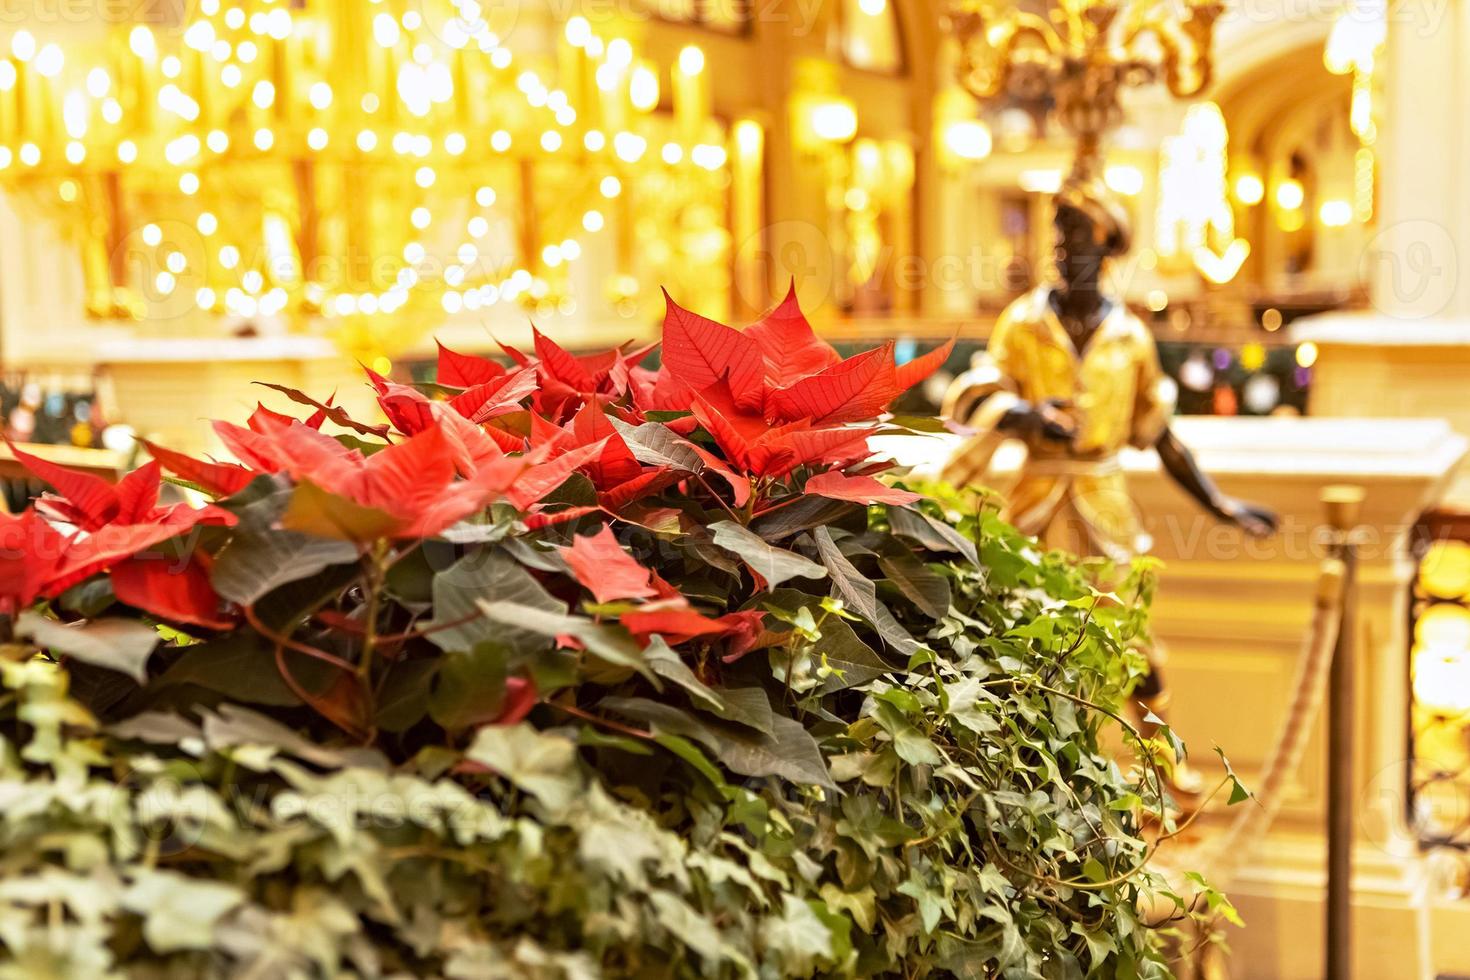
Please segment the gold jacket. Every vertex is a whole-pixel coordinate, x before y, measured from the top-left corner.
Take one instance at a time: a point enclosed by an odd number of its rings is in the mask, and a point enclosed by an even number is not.
[[[1011,487],[1001,488],[1007,497],[1006,517],[1024,532],[1038,536],[1049,546],[1123,561],[1149,550],[1151,543],[1128,491],[1117,454],[1127,445],[1150,448],[1164,431],[1173,408],[1151,331],[1119,302],[1105,318],[1083,351],[1078,352],[1049,302],[1050,286],[1042,286],[1013,302],[999,317],[987,350],[975,367],[955,380],[945,398],[945,415],[978,430],[945,465],[944,478],[960,486],[982,481],[995,450],[1007,437],[995,428],[1003,414],[1020,399],[1037,405],[1049,399],[1064,400],[1077,432],[1070,446],[1037,437],[1027,441],[1027,457]]]

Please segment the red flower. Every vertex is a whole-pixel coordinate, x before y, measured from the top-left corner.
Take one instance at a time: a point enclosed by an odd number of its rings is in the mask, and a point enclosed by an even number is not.
[[[12,615],[33,605],[38,598],[52,594],[50,584],[59,577],[62,560],[72,538],[60,532],[32,508],[18,515],[0,512],[0,613]]]
[[[547,463],[537,454],[508,457],[481,427],[459,415],[449,403],[424,402],[429,424],[405,442],[390,445],[368,456],[298,422],[263,421],[258,431],[216,421],[215,430],[232,453],[259,472],[286,474],[299,485],[282,523],[296,530],[363,543],[382,537],[401,539],[431,537],[502,497],[524,511],[560,485],[570,474],[602,450],[600,443],[579,448]]]
[[[726,659],[733,659],[743,654],[760,631],[764,614],[758,611],[733,612],[717,617],[707,616],[693,608],[688,599],[651,570],[640,564],[625,551],[609,527],[603,526],[595,534],[575,537],[571,546],[559,548],[576,580],[590,591],[598,603],[634,600],[649,600],[618,614],[619,622],[643,642],[656,633],[675,646],[699,637],[715,638],[732,637],[732,643]]]
[[[549,453],[551,458],[595,444],[601,447],[600,452],[580,467],[580,471],[590,479],[597,491],[600,506],[615,514],[629,503],[646,497],[677,481],[684,474],[670,466],[645,466],[641,464],[598,402],[588,399],[565,426],[558,427],[532,412],[530,444]]]
[[[603,525],[596,534],[575,537],[571,546],[559,549],[576,579],[592,592],[597,602],[606,603],[618,600],[650,598],[659,595],[651,584],[652,572],[641,565],[624,550],[610,528]]]
[[[78,533],[68,538],[42,528],[39,516],[7,529],[28,538],[28,545],[38,557],[39,571],[10,597],[32,601],[39,594],[54,595],[102,570],[112,569],[114,592],[120,600],[166,619],[209,626],[224,625],[218,600],[201,565],[208,558],[189,548],[183,560],[141,554],[200,525],[234,525],[235,516],[211,504],[198,509],[184,503],[162,507],[158,505],[162,469],[156,460],[126,475],[116,486],[92,475],[74,472],[11,446],[12,454],[35,475],[53,486],[60,495],[42,495],[36,506],[37,514],[78,528]],[[52,560],[45,553],[56,547],[59,540],[66,548]]]
[[[866,439],[873,429],[851,428],[851,424],[876,419],[894,398],[938,368],[952,351],[953,340],[903,366],[895,364],[892,343],[845,360],[815,334],[798,307],[793,289],[775,309],[743,332],[682,309],[668,295],[663,340],[663,370],[653,383],[634,385],[634,398],[642,412],[686,409],[715,440],[732,466],[753,477],[779,477],[802,465],[845,466],[867,456]]]

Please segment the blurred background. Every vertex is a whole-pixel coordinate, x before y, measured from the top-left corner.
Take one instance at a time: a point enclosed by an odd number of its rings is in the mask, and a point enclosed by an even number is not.
[[[532,324],[572,351],[656,337],[665,287],[680,304],[725,322],[748,323],[793,284],[817,329],[846,353],[892,339],[903,361],[957,334],[951,361],[903,407],[928,412],[985,343],[997,313],[1052,272],[1051,199],[1070,163],[1074,140],[1048,121],[1056,102],[1041,68],[1060,55],[1043,30],[1006,53],[1026,84],[978,102],[952,9],[934,0],[9,0],[0,6],[0,418],[6,436],[90,471],[113,475],[137,461],[137,435],[196,452],[212,450],[205,418],[242,418],[258,400],[284,407],[265,379],[368,411],[359,366],[428,381],[437,342],[482,354],[530,344]],[[1255,0],[1229,5],[1129,4],[1124,14],[1163,25],[1119,54],[1139,83],[1187,71],[1189,96],[1129,83],[1104,148],[1103,178],[1133,220],[1133,249],[1109,271],[1113,287],[1155,332],[1188,442],[1227,488],[1281,510],[1284,533],[1263,546],[1221,535],[1159,480],[1151,453],[1125,461],[1168,566],[1157,619],[1172,652],[1179,727],[1202,746],[1220,741],[1245,774],[1262,765],[1289,693],[1316,570],[1317,490],[1343,479],[1368,487],[1359,696],[1359,958],[1378,977],[1470,973],[1470,502],[1470,483],[1457,475],[1470,429],[1470,190],[1470,92],[1460,67],[1470,55],[1470,12],[1433,0]],[[1239,976],[1320,976],[1323,770],[1320,738],[1270,839],[1232,889],[1251,926],[1233,939]],[[1107,3],[1021,1],[985,5],[989,24],[1066,24],[1119,9]],[[0,459],[12,509],[38,488]],[[1214,28],[1202,38],[1180,28],[1205,12]]]

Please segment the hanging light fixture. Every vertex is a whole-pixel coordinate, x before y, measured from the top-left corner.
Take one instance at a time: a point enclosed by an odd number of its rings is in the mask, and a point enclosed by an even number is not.
[[[729,183],[727,130],[710,115],[701,50],[691,45],[672,67],[676,127],[653,114],[659,103],[658,72],[613,25],[604,37],[583,18],[508,25],[476,0],[236,0],[200,0],[181,24],[123,26],[95,45],[43,43],[25,30],[12,35],[0,60],[0,187],[43,204],[83,247],[88,312],[95,317],[166,318],[200,313],[353,321],[393,314],[432,313],[511,300],[538,309],[566,307],[582,239],[599,234],[607,180],[636,189],[653,179],[662,187],[670,155],[642,153],[651,140],[677,145],[681,178],[720,195]]]

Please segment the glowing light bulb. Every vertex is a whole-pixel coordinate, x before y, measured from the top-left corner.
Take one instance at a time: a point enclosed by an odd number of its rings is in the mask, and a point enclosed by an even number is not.
[[[274,140],[274,134],[269,128],[259,128],[254,135],[254,145],[263,152],[269,150],[273,146]]]
[[[150,29],[142,24],[133,28],[129,35],[129,46],[132,52],[139,58],[145,61],[151,61],[155,60],[157,53],[156,39]]]
[[[641,159],[647,148],[647,140],[638,135],[630,132],[620,132],[613,139],[614,151],[618,157],[628,163],[633,163]]]
[[[475,192],[475,201],[480,207],[487,208],[493,206],[496,200],[496,193],[493,188],[486,186],[482,186]]]
[[[592,36],[592,30],[590,24],[584,16],[574,16],[567,21],[565,28],[565,36],[568,42],[575,47],[581,48],[586,45]]]
[[[28,62],[36,55],[37,45],[35,37],[28,31],[23,29],[15,33],[11,40],[11,50],[16,59],[22,62]]]
[[[617,38],[608,43],[604,62],[617,68],[625,68],[631,64],[633,54],[631,44],[623,38]]]
[[[365,153],[371,152],[376,148],[378,140],[376,133],[369,129],[364,129],[358,134],[357,143],[359,150]]]
[[[621,183],[617,177],[609,175],[604,177],[600,182],[600,193],[605,197],[610,199],[618,196],[621,191]]]
[[[206,211],[201,213],[196,220],[196,227],[201,234],[207,237],[215,233],[218,227],[218,220],[214,214]]]
[[[151,223],[142,228],[141,236],[144,243],[150,247],[156,247],[162,242],[162,230],[157,224]]]
[[[40,50],[35,59],[35,70],[44,77],[52,78],[58,75],[64,66],[65,58],[62,49],[54,43],[49,43]]]
[[[629,98],[634,107],[641,111],[650,111],[657,107],[660,95],[658,76],[647,66],[641,65],[634,69],[629,82]]]
[[[325,110],[331,105],[333,96],[332,88],[327,82],[321,81],[312,85],[309,91],[309,102],[316,110]]]
[[[1264,183],[1258,175],[1251,173],[1245,173],[1238,176],[1234,184],[1234,194],[1238,201],[1245,205],[1252,206],[1260,203],[1264,196]]]
[[[427,208],[423,207],[415,207],[411,213],[410,218],[411,224],[416,228],[421,230],[427,228],[430,224],[432,219],[431,214]]]
[[[703,51],[695,45],[688,45],[681,50],[678,57],[678,67],[680,72],[688,76],[696,75],[703,71],[705,64],[705,57]]]
[[[390,13],[378,13],[373,20],[373,37],[382,48],[393,48],[401,38],[401,34],[398,22]]]
[[[1352,205],[1348,201],[1338,199],[1324,201],[1319,208],[1319,219],[1324,226],[1333,228],[1346,226],[1351,222],[1353,215]]]
[[[111,78],[105,68],[95,67],[89,71],[86,80],[86,88],[89,95],[96,99],[101,99],[108,95],[111,85]]]
[[[1288,178],[1278,183],[1275,192],[1275,200],[1278,207],[1283,210],[1292,211],[1300,208],[1304,201],[1304,189],[1301,183],[1294,179]]]
[[[131,140],[122,140],[117,147],[117,155],[119,160],[125,164],[132,164],[137,158],[137,148],[135,143]]]
[[[504,130],[498,130],[492,134],[490,141],[491,148],[497,152],[505,152],[510,148],[512,141],[510,133]]]
[[[604,218],[600,211],[594,210],[589,210],[583,215],[582,222],[583,228],[589,232],[596,232],[601,230],[604,226]]]

